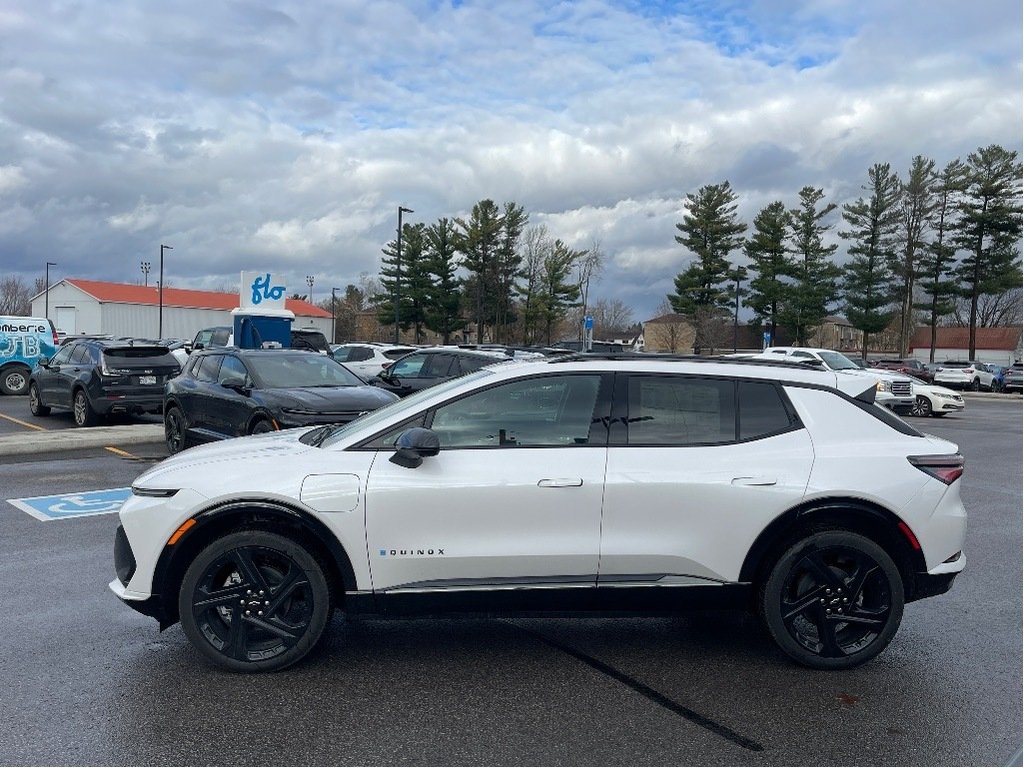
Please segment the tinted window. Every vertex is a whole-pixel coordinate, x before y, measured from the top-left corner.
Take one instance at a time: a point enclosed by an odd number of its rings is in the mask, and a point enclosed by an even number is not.
[[[733,442],[736,438],[734,382],[669,376],[633,376],[629,378],[628,397],[628,443],[634,445],[694,445]]]
[[[331,356],[337,361],[343,363],[349,361],[350,357],[354,353],[354,348],[348,348],[342,347],[331,351]]]
[[[89,349],[87,345],[83,344],[78,344],[74,349],[70,362],[73,364],[85,364],[90,362]]]
[[[787,430],[791,424],[789,414],[775,384],[767,382],[740,382],[738,386],[739,421],[739,436],[741,440],[748,440]]]
[[[218,373],[223,355],[208,355],[201,358],[198,369],[194,369],[194,375],[198,380],[208,382],[216,382],[218,378]]]
[[[83,345],[70,345],[61,348],[54,356],[52,359],[52,364],[58,365],[67,363],[76,349],[80,346],[85,346]]]
[[[421,372],[421,376],[433,378],[442,378],[459,375],[458,365],[453,365],[456,361],[455,355],[446,354],[432,354],[427,357]]]
[[[220,346],[226,346],[232,329],[224,328],[213,331],[210,343]]]
[[[436,409],[430,428],[437,433],[443,448],[476,447],[549,447],[587,444],[600,383],[600,375],[553,376],[510,382],[466,397]]]
[[[388,370],[389,375],[402,378],[418,378],[424,365],[426,357],[425,355],[411,355],[397,361]]]
[[[373,358],[373,350],[366,347],[353,347],[350,351],[347,361],[354,362],[369,360]]]
[[[466,356],[459,359],[459,363],[460,373],[466,373],[478,370],[485,366],[499,361],[496,359],[482,358]]]
[[[412,349],[406,348],[396,348],[383,351],[384,356],[392,360],[395,360],[413,351]]]
[[[218,383],[224,383],[227,379],[234,378],[240,378],[245,379],[248,377],[248,373],[243,363],[237,358],[230,356],[225,356],[221,365],[218,376]]]

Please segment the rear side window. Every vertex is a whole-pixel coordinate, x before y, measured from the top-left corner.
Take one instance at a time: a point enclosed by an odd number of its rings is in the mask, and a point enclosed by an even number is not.
[[[79,344],[74,349],[70,362],[73,364],[86,364],[90,362],[89,347],[84,344]]]
[[[487,359],[466,356],[459,359],[459,372],[463,374],[475,371],[487,365],[497,362],[497,360]]]
[[[789,411],[783,401],[776,386],[769,382],[758,382],[740,381],[738,387],[739,431],[739,440],[750,440],[781,432],[790,428],[791,422]]]
[[[373,351],[366,347],[356,347],[351,349],[347,361],[350,362],[357,362],[373,359]]]
[[[628,392],[627,441],[631,445],[670,446],[716,444],[736,441],[735,385],[733,381],[666,376],[632,376],[629,380]]]
[[[459,373],[457,366],[453,366],[455,359],[454,355],[442,354],[433,354],[428,356],[421,372],[421,376],[432,378],[441,378],[456,375]]]

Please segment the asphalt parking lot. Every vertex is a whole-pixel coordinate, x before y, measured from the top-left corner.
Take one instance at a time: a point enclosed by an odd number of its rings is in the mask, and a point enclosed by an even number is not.
[[[3,731],[0,764],[581,764],[716,765],[1019,764],[1022,739],[1022,401],[971,397],[966,414],[912,422],[920,428],[959,443],[968,463],[961,491],[970,515],[967,569],[949,594],[909,605],[894,642],[878,659],[856,670],[828,674],[796,667],[781,656],[752,617],[714,611],[675,619],[565,619],[364,621],[353,625],[338,616],[318,654],[298,667],[274,675],[240,676],[214,669],[192,650],[178,626],[159,634],[155,622],[129,610],[108,592],[116,514],[42,521],[3,500],[128,486],[143,469],[166,454],[159,443],[101,445],[72,452],[0,455],[0,600]],[[59,431],[64,416],[33,420],[24,398],[0,398],[0,438],[40,432],[13,420]]]

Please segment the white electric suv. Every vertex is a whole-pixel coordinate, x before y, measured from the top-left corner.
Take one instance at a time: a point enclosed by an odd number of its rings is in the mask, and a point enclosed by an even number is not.
[[[803,665],[826,669],[850,668],[876,656],[897,632],[906,602],[946,592],[964,565],[965,512],[958,492],[964,464],[956,445],[918,432],[872,401],[876,387],[844,392],[852,377],[770,361],[584,355],[496,365],[412,395],[343,426],[296,429],[189,449],[142,473],[120,513],[112,591],[130,606],[159,620],[162,629],[180,620],[190,641],[214,662],[236,671],[278,670],[303,658],[319,640],[333,610],[382,617],[448,612],[502,615],[543,611],[604,611],[633,615],[667,614],[695,607],[732,607],[757,611],[780,649]]]

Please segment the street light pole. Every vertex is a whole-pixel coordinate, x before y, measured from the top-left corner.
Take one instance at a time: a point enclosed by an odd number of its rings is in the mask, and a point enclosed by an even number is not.
[[[56,266],[56,263],[47,261],[45,267],[45,295],[44,302],[45,306],[44,315],[48,320],[48,297],[49,287],[50,287],[48,274],[50,266]]]
[[[140,268],[144,275],[144,286],[148,288],[148,275],[151,269],[151,263],[147,261],[141,261],[140,264]]]
[[[337,288],[332,287],[331,292],[331,302],[332,324],[332,344],[337,343],[336,326],[336,294]]]
[[[311,305],[313,302],[313,294],[314,276],[306,275],[306,280],[309,290],[308,300]]]
[[[159,294],[158,332],[158,339],[163,338],[162,327],[163,298],[164,282],[164,250],[173,250],[172,246],[160,244],[160,259]]]
[[[399,205],[398,210],[398,222],[397,239],[396,262],[395,297],[394,303],[395,319],[394,344],[399,344],[399,316],[400,294],[401,264],[402,215],[403,213],[413,213],[413,210]]]

